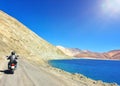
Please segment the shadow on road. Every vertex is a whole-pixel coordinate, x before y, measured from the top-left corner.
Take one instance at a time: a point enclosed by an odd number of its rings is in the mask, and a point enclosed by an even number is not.
[[[9,70],[0,70],[0,72],[3,72],[5,74],[14,74]]]

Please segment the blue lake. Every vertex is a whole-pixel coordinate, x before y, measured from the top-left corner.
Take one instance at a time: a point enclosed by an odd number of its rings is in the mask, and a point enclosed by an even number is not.
[[[51,65],[54,67],[59,68],[65,71],[72,73],[79,73],[84,75],[95,80],[101,80],[105,82],[114,82],[120,85],[120,61],[105,60],[101,60],[85,59],[73,59],[71,60],[50,60],[49,63]]]

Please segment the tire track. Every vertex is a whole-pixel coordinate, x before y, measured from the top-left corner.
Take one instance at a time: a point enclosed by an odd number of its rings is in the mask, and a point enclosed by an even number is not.
[[[27,81],[23,81],[27,83],[24,83],[24,86],[37,86],[35,84],[29,76],[31,75],[27,75],[29,74],[25,71],[25,67],[24,66],[20,64],[22,72],[24,72],[21,74],[25,74],[24,75],[27,79]],[[28,84],[28,82],[29,82],[29,83]],[[30,83],[31,83],[31,84],[30,85]]]

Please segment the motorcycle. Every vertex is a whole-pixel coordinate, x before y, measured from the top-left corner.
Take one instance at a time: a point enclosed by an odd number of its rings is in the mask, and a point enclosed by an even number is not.
[[[10,66],[8,68],[13,75],[16,68],[16,64],[14,62],[12,63],[11,63],[7,66]]]
[[[14,74],[14,70],[16,69],[17,65],[17,61],[15,60],[13,61],[11,63],[11,60],[8,64],[8,69],[10,72],[10,73]],[[10,59],[8,55],[7,58],[8,61]],[[15,56],[18,57],[18,56],[19,55]],[[16,59],[17,59],[17,58],[16,57]]]

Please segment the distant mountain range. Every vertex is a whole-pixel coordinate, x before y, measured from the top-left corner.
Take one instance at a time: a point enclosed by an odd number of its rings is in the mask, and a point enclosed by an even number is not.
[[[79,58],[89,58],[102,59],[113,59],[120,60],[120,50],[114,50],[107,52],[102,53],[89,51],[87,50],[81,50],[77,48],[67,48],[60,46],[55,46],[62,51],[64,53],[69,56]]]

